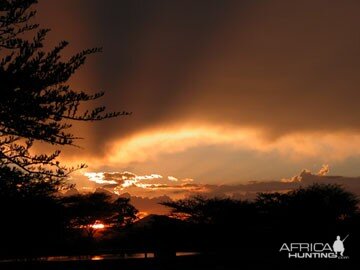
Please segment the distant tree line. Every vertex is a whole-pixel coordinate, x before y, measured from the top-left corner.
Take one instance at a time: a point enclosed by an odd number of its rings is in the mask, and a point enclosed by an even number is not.
[[[358,250],[357,245],[360,239],[358,230],[360,223],[359,201],[356,195],[346,190],[340,185],[315,183],[308,186],[281,193],[277,192],[258,193],[255,200],[243,200],[226,197],[217,197],[196,196],[174,201],[167,201],[160,204],[170,208],[171,212],[169,216],[151,215],[127,228],[124,234],[115,234],[113,238],[107,241],[106,245],[115,249],[126,249],[154,251],[158,254],[174,255],[176,251],[197,251],[207,254],[216,254],[216,256],[242,260],[264,258],[272,260],[281,259],[279,250],[283,242],[311,243],[316,242],[333,242],[337,235],[345,236],[349,234],[346,244],[348,255],[354,256]]]
[[[359,241],[360,237],[358,230],[360,223],[359,201],[356,195],[346,190],[340,185],[315,183],[309,186],[282,193],[277,192],[259,193],[254,201],[242,200],[236,200],[228,198],[207,198],[199,196],[176,201],[165,202],[161,204],[171,208],[172,216],[184,221],[189,228],[185,234],[179,238],[183,239],[187,237],[194,247],[204,250],[208,249],[231,253],[244,254],[258,253],[264,250],[278,256],[278,247],[281,242],[311,242],[318,241],[322,242],[333,241],[337,235],[345,235],[350,234],[352,238],[348,240],[347,245],[354,245],[348,249],[355,253],[357,249],[355,243]]]

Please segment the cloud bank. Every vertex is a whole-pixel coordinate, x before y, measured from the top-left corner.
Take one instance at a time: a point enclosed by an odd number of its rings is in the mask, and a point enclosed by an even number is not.
[[[192,180],[186,179],[175,181],[167,179],[159,175],[155,174],[144,176],[138,176],[128,172],[118,173],[120,172],[106,173],[87,173],[86,175],[90,181],[95,181],[99,187],[106,188],[107,190],[119,195],[126,192],[134,196],[153,198],[161,196],[168,196],[173,199],[183,198],[198,195],[213,197],[229,197],[245,199],[254,199],[259,192],[285,192],[302,186],[306,186],[314,183],[333,184],[338,184],[342,185],[347,189],[359,195],[360,195],[360,177],[352,177],[332,176],[327,174],[330,172],[329,165],[324,164],[320,169],[317,174],[305,169],[299,174],[287,179],[283,179],[275,181],[250,181],[244,184],[225,185],[206,184],[202,184]],[[105,181],[117,181],[117,184],[110,184]],[[126,180],[122,180],[124,175],[126,175]],[[126,184],[131,179],[131,185]],[[112,180],[105,180],[106,177]],[[96,179],[93,178],[96,174]],[[129,174],[132,177],[128,178]]]

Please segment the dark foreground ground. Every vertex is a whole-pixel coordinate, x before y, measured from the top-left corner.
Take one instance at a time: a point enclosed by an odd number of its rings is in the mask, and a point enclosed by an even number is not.
[[[235,269],[239,270],[244,269],[272,269],[276,270],[283,269],[295,270],[300,269],[304,269],[308,270],[315,269],[339,269],[343,270],[352,269],[360,269],[356,259],[342,260],[292,260],[284,259],[275,261],[268,258],[236,258],[221,257],[214,255],[198,255],[190,256],[178,257],[170,259],[160,259],[156,258],[140,259],[112,260],[86,261],[46,262],[48,261],[38,262],[22,262],[0,263],[0,270],[16,269],[57,270],[117,270],[157,270],[161,269],[178,270],[207,269],[205,270]]]

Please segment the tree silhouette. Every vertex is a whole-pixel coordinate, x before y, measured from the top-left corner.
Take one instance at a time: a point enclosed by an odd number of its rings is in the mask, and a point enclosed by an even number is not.
[[[358,198],[352,193],[347,191],[339,185],[333,184],[313,184],[306,187],[301,187],[285,193],[259,193],[255,201],[248,201],[236,200],[229,198],[206,198],[198,196],[176,201],[162,202],[161,204],[171,208],[171,215],[197,223],[219,224],[223,222],[234,222],[239,215],[246,218],[258,216],[271,216],[271,220],[277,219],[294,221],[303,220],[310,218],[318,220],[322,223],[331,223],[352,218],[358,214]]]
[[[0,194],[0,211],[1,215],[0,230],[3,232],[0,243],[0,257],[5,256],[10,256],[35,255],[41,252],[46,254],[56,252],[64,246],[67,235],[66,226],[66,220],[64,217],[64,208],[60,201],[50,197],[46,196],[33,195],[29,194],[21,197],[11,194],[14,198]]]
[[[35,5],[37,0],[0,0],[0,205],[1,219],[7,221],[0,224],[0,230],[7,232],[0,245],[1,253],[11,252],[19,254],[22,246],[25,252],[40,250],[47,251],[65,241],[65,229],[68,223],[64,206],[56,194],[59,190],[69,187],[66,181],[68,175],[75,170],[85,167],[83,163],[75,167],[65,167],[58,160],[60,149],[50,154],[34,154],[34,145],[40,142],[58,148],[65,146],[76,146],[77,135],[69,131],[74,121],[95,121],[128,114],[127,112],[106,113],[104,107],[91,108],[90,103],[102,97],[104,92],[92,94],[74,89],[68,84],[69,80],[84,63],[89,55],[100,52],[100,48],[84,50],[65,60],[60,56],[69,43],[62,41],[54,48],[44,49],[44,42],[49,29],[42,29],[31,21],[36,14]],[[101,203],[92,210],[106,210],[108,205],[106,200],[97,199]],[[78,205],[79,219],[86,219],[86,211],[82,214],[79,210],[84,203]],[[95,216],[101,215],[98,211]],[[96,198],[91,198],[94,203]]]
[[[171,213],[172,215],[181,219],[186,219],[192,222],[206,224],[219,224],[224,222],[233,221],[236,213],[240,211],[245,215],[245,210],[252,208],[251,203],[247,201],[235,200],[228,198],[207,198],[200,196],[195,196],[193,197],[176,201],[163,202],[160,204],[171,208]]]
[[[67,130],[72,126],[71,121],[94,121],[127,114],[127,112],[105,113],[105,107],[99,107],[81,112],[79,107],[103,96],[103,92],[90,94],[72,89],[67,83],[70,78],[85,61],[88,56],[102,50],[98,48],[85,50],[73,56],[67,61],[61,60],[61,53],[68,44],[65,40],[49,51],[43,50],[43,45],[48,29],[38,29],[38,25],[30,22],[37,12],[32,9],[37,0],[0,0],[0,54],[1,58],[0,65],[1,96],[0,101],[0,175],[3,181],[7,181],[7,189],[12,188],[19,192],[30,187],[26,184],[32,181],[34,187],[42,188],[46,191],[53,191],[62,186],[66,177],[74,170],[85,167],[84,163],[74,168],[66,168],[57,161],[60,151],[56,151],[49,155],[44,154],[34,155],[30,150],[36,141],[58,146],[73,145],[75,140],[80,139]],[[33,31],[36,31],[32,39],[28,38]],[[34,183],[42,183],[41,187]]]
[[[256,200],[256,204],[261,211],[265,213],[277,213],[282,212],[282,214],[290,216],[291,215],[298,216],[311,215],[320,219],[327,219],[323,221],[334,220],[342,220],[353,217],[357,212],[358,199],[354,194],[343,189],[340,185],[334,184],[314,184],[304,188],[301,187],[283,194],[275,192],[276,193],[259,193]]]
[[[314,184],[283,193],[259,193],[256,200],[252,201],[235,200],[230,198],[206,198],[198,196],[177,201],[160,203],[171,208],[172,216],[188,221],[191,225],[188,230],[187,241],[200,248],[206,250],[210,249],[229,254],[233,252],[249,255],[254,252],[258,253],[264,250],[271,252],[278,249],[279,241],[294,239],[298,241],[314,241],[314,239],[327,239],[327,237],[334,237],[334,233],[350,233],[359,225],[359,215],[358,200],[356,196],[339,185],[323,184]],[[234,245],[229,245],[230,238]]]
[[[333,184],[313,184],[306,187],[301,187],[283,194],[279,193],[261,193],[257,195],[256,204],[259,212],[265,220],[269,221],[275,225],[280,225],[284,227],[294,228],[298,228],[305,232],[316,232],[320,230],[332,229],[354,219],[358,214],[358,198],[352,193],[347,191],[339,185]]]
[[[96,192],[96,193],[85,194],[81,195],[81,194],[64,198],[63,202],[66,208],[67,215],[69,219],[69,224],[71,228],[84,230],[89,238],[93,238],[95,232],[95,228],[93,226],[97,221],[101,221],[103,223],[108,219],[113,216],[114,212],[110,196],[104,193],[100,193]]]
[[[84,230],[89,238],[93,238],[96,229],[93,225],[99,222],[108,226],[117,228],[121,227],[128,226],[136,220],[138,211],[135,207],[130,204],[130,199],[124,198],[120,198],[113,200],[110,195],[100,192],[94,192],[96,193],[82,194],[62,198],[65,206],[67,215],[69,219],[69,224],[71,228]]]
[[[118,227],[122,227],[131,225],[137,218],[137,215],[138,211],[134,206],[130,204],[130,198],[118,198],[113,202],[113,206],[115,214],[113,217],[113,221],[116,225]]]

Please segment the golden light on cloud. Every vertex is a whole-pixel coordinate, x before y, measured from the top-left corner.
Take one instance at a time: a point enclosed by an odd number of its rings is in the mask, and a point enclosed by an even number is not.
[[[120,190],[133,186],[144,188],[155,187],[160,184],[152,183],[142,183],[141,181],[158,179],[157,180],[164,178],[160,174],[141,175],[137,175],[130,172],[125,171],[123,172],[86,172],[83,174],[87,177],[89,181],[94,182],[98,184],[105,185],[112,185],[116,186],[115,191]]]
[[[199,193],[206,192],[207,188],[205,186],[191,183],[194,180],[190,178],[179,179],[173,176],[164,177],[158,174],[138,175],[127,171],[122,172],[88,172],[84,173],[88,180],[95,183],[100,187],[106,188],[119,196],[125,192],[129,192],[141,195],[145,192],[151,192],[154,194],[161,194],[165,195],[169,192],[174,193],[178,193],[178,196],[183,197],[188,192],[192,192]]]
[[[107,160],[111,163],[118,162],[130,162],[134,161],[139,162],[147,160],[157,156],[158,154],[182,152],[190,148],[205,145],[228,144],[233,144],[234,142],[245,145],[251,140],[253,140],[259,137],[259,131],[248,129],[239,129],[235,130],[227,129],[211,126],[205,126],[201,127],[178,127],[171,129],[166,129],[152,130],[142,133],[136,135],[126,139],[114,142],[108,145],[112,149],[108,156]]]
[[[267,131],[255,128],[244,128],[232,126],[188,124],[175,126],[167,128],[157,128],[137,133],[125,138],[109,141],[105,147],[107,152],[97,155],[87,155],[72,157],[64,160],[64,164],[73,165],[83,162],[89,165],[89,169],[80,172],[81,175],[73,175],[72,177],[77,184],[81,181],[83,186],[87,186],[88,179],[95,184],[113,185],[120,194],[124,188],[141,187],[151,190],[159,190],[164,188],[161,184],[167,181],[174,183],[191,183],[194,177],[199,181],[205,183],[212,179],[222,182],[222,175],[212,178],[211,172],[217,165],[214,156],[208,163],[205,159],[201,164],[195,165],[183,159],[191,159],[194,152],[211,145],[210,149],[220,149],[234,153],[238,152],[253,153],[260,157],[268,155],[277,159],[279,164],[283,161],[294,164],[295,171],[299,169],[296,163],[311,160],[325,164],[334,164],[342,162],[348,158],[360,156],[360,148],[353,147],[360,144],[360,136],[355,133],[345,132],[322,133],[318,132],[305,132],[288,134],[275,139],[267,136]],[[145,175],[125,174],[115,179],[104,171],[104,165],[114,171],[121,172],[125,168],[132,168],[133,172],[147,171]],[[236,176],[225,179],[223,183],[238,179],[242,181],[251,180],[252,176],[242,176],[242,171]],[[203,174],[203,170],[209,170],[209,174]],[[262,178],[273,178],[267,174]],[[164,181],[147,181],[152,179],[162,180]],[[163,175],[147,172],[158,172]],[[257,167],[256,163],[250,166]],[[167,168],[162,169],[165,163]],[[174,157],[170,160],[167,156]],[[174,169],[168,169],[171,165]],[[310,167],[312,165],[301,165]],[[223,167],[224,172],[227,167]]]
[[[104,179],[104,173],[100,172],[87,172],[83,174],[90,180],[90,181],[95,182],[99,184],[117,184],[118,182],[114,180],[108,180]]]
[[[170,181],[177,182],[178,180],[176,177],[172,176],[168,176],[168,180]]]
[[[241,149],[250,150],[256,152],[275,152],[281,155],[295,160],[305,158],[312,157],[329,160],[341,160],[354,155],[360,155],[360,149],[356,150],[352,145],[360,145],[360,135],[343,132],[338,132],[324,134],[319,132],[307,132],[289,134],[275,139],[269,139],[266,135],[266,131],[254,128],[224,127],[211,125],[203,126],[195,126],[175,127],[171,129],[158,129],[136,134],[134,136],[109,143],[108,147],[110,150],[105,157],[107,164],[127,164],[133,162],[142,162],[153,159],[162,154],[169,154],[182,152],[195,147],[210,145],[220,145],[230,147],[234,149]]]

